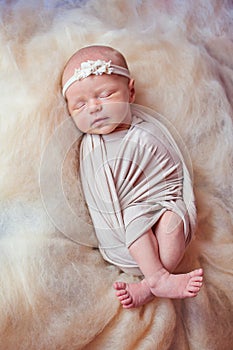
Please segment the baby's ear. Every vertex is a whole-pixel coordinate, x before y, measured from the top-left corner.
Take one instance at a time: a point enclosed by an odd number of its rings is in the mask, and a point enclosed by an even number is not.
[[[129,88],[129,103],[133,103],[135,100],[135,92],[134,83],[134,79],[130,79],[128,86]]]

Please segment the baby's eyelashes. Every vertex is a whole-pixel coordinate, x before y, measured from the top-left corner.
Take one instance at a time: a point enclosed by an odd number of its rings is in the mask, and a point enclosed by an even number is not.
[[[101,92],[98,97],[101,99],[101,98],[105,98],[109,97],[114,93],[111,91],[106,91],[108,90]]]
[[[84,107],[85,107],[86,103],[85,101],[80,101],[78,102],[77,102],[74,108],[76,110],[78,110]]]

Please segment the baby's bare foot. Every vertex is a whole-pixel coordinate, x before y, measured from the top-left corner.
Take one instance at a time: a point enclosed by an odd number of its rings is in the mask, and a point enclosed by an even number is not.
[[[177,274],[179,275],[170,274],[167,270],[163,269],[151,279],[147,282],[145,279],[138,283],[115,282],[113,286],[116,290],[116,295],[124,308],[131,308],[138,307],[152,300],[155,296],[160,297],[175,299],[180,299],[192,297],[196,297],[199,292],[203,282],[203,270],[199,269],[192,271],[186,274]]]
[[[133,308],[138,307],[145,304],[154,299],[155,296],[151,293],[150,289],[147,283],[144,278],[141,282],[135,283],[115,282],[113,286],[116,290],[116,295],[124,308]]]
[[[181,299],[186,298],[193,297],[197,296],[198,292],[199,292],[203,282],[203,270],[199,269],[192,271],[186,274],[182,274],[174,275],[176,274],[171,274],[166,270],[160,270],[160,274],[156,274],[152,279],[148,280],[148,284],[150,285],[150,289],[152,293],[158,297],[162,297],[176,299]]]

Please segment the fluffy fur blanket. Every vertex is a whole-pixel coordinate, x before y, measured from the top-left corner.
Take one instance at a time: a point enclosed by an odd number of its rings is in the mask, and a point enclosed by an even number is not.
[[[232,325],[233,321],[232,259],[233,201],[232,175],[233,159],[233,41],[233,9],[231,1],[208,0],[204,1],[120,0],[37,0],[2,0],[0,23],[0,104],[1,148],[0,169],[0,235],[0,350],[90,350],[116,349],[131,350],[215,350],[230,349],[233,343]],[[198,225],[195,237],[177,271],[185,271],[202,266],[205,274],[205,283],[198,297],[191,300],[173,301],[160,298],[138,309],[123,310],[114,295],[112,284],[117,279],[128,281],[137,280],[103,261],[95,245],[95,238],[80,188],[76,151],[80,135],[70,122],[60,90],[61,71],[67,59],[80,47],[93,43],[110,45],[120,50],[127,58],[131,72],[136,80],[137,97],[136,102],[158,111],[173,125],[185,144],[192,162],[194,185],[198,215]]]

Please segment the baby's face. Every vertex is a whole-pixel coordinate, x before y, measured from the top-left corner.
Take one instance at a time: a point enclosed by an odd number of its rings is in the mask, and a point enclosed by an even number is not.
[[[78,128],[84,133],[97,134],[108,134],[119,129],[129,128],[131,121],[131,113],[129,103],[133,102],[135,97],[134,86],[134,81],[115,74],[108,75],[104,74],[102,75],[92,75],[82,80],[76,82],[70,86],[66,93],[68,108],[69,112]]]

